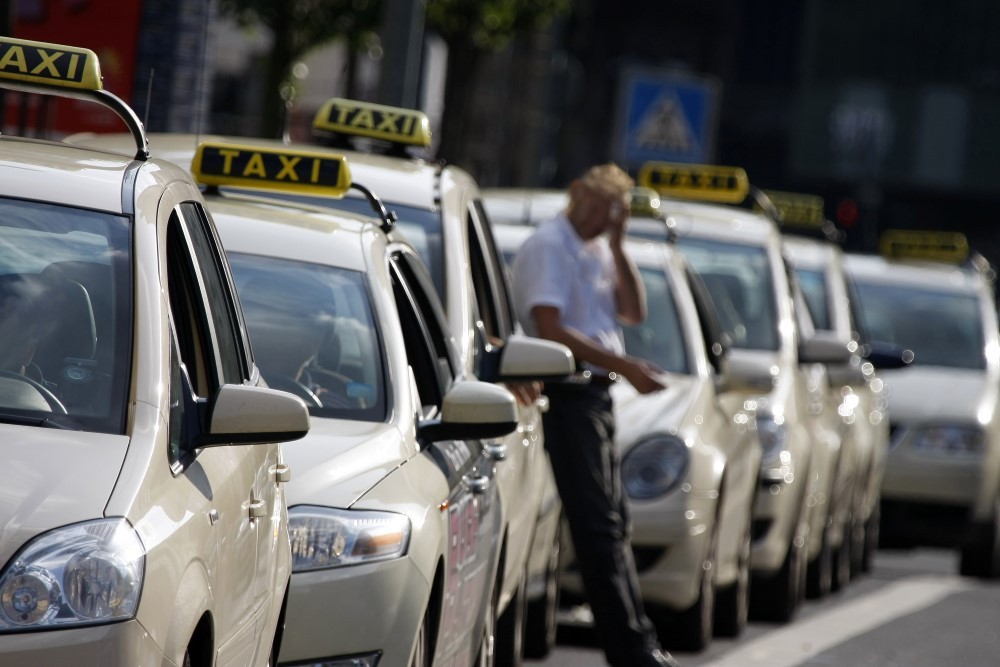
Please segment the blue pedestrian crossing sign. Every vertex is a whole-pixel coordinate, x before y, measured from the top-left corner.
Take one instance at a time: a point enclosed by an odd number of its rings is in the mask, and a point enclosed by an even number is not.
[[[716,129],[719,84],[714,78],[666,70],[632,69],[624,71],[619,89],[618,115],[615,144],[616,159],[628,167],[637,167],[648,161],[661,161],[691,163],[711,163],[714,159],[714,144]]]

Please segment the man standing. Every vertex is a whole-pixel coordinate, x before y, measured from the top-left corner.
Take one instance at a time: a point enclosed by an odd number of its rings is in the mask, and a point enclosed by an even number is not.
[[[546,387],[551,409],[544,415],[545,442],[569,526],[585,590],[608,662],[614,667],[678,666],[677,662],[660,648],[652,624],[644,613],[630,544],[628,512],[620,478],[620,461],[614,445],[614,422],[609,385],[622,376],[642,394],[663,388],[656,366],[624,353],[619,323],[636,324],[645,318],[645,295],[638,272],[623,247],[633,180],[613,163],[593,167],[570,185],[568,208],[536,231],[520,248],[513,267],[514,301],[526,333],[565,344],[572,350],[581,368],[591,372],[591,382],[578,385],[555,385]]]

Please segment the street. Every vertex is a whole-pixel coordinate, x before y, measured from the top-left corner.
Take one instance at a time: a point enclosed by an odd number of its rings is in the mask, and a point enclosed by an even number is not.
[[[925,667],[951,665],[970,667],[989,667],[1000,664],[1000,583],[961,578],[957,574],[957,555],[953,551],[922,549],[910,551],[881,551],[877,555],[872,573],[851,582],[845,590],[817,601],[807,601],[791,625],[781,626],[752,622],[738,640],[714,640],[708,650],[698,654],[673,653],[685,667],[842,667]],[[605,665],[601,651],[584,643],[586,633],[563,625],[557,649],[544,661],[529,661],[530,665],[593,667]]]

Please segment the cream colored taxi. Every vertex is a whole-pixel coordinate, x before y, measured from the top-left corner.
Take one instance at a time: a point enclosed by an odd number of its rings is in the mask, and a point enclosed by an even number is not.
[[[263,386],[251,352],[228,264],[198,188],[183,169],[150,156],[141,122],[122,101],[102,89],[98,58],[89,50],[0,38],[0,85],[17,91],[84,98],[112,110],[124,119],[132,138],[128,156],[3,135],[0,141],[0,418],[6,474],[0,552],[0,665],[222,665],[237,666],[274,664],[290,564],[284,486],[290,473],[275,443],[302,437],[309,429],[309,415],[301,399]]]
[[[818,433],[828,437],[830,428],[821,424],[824,396],[821,378],[806,371],[824,363],[845,363],[850,353],[843,344],[813,335],[804,303],[798,304],[785,266],[777,224],[762,215],[730,205],[743,201],[750,187],[742,169],[708,166],[647,163],[638,174],[639,185],[656,190],[664,198],[661,207],[675,233],[678,246],[708,288],[732,346],[729,357],[730,370],[742,391],[734,393],[727,410],[734,414],[739,406],[755,412],[758,437],[763,447],[760,481],[754,504],[751,613],[762,619],[786,621],[793,616],[804,594],[811,507],[815,507],[814,486],[810,473]],[[634,221],[629,231],[638,236],[662,235],[661,226]]]
[[[665,390],[641,396],[626,381],[612,386],[616,423],[616,445],[620,451],[623,488],[628,500],[633,533],[631,540],[644,604],[666,645],[689,650],[705,649],[714,633],[733,637],[742,631],[748,616],[752,507],[762,452],[747,411],[725,412],[725,395],[732,390],[725,348],[708,293],[677,250],[662,242],[628,241],[627,252],[636,263],[646,288],[648,316],[643,324],[624,328],[624,344],[629,354],[652,361],[664,370]],[[532,226],[497,225],[494,230],[503,252],[511,258],[534,230]],[[568,593],[583,595],[582,585],[569,554],[561,583]]]
[[[513,396],[503,387],[475,380],[462,367],[437,296],[423,263],[386,214],[380,220],[303,204],[235,194],[233,186],[340,196],[350,187],[361,190],[376,210],[382,206],[371,190],[351,181],[346,161],[323,152],[254,145],[202,143],[192,167],[199,181],[219,191],[206,197],[220,229],[244,303],[253,344],[267,382],[301,395],[310,407],[315,430],[304,440],[285,449],[290,464],[304,471],[287,487],[293,568],[281,663],[336,665],[465,665],[490,661],[497,603],[493,586],[501,550],[502,529],[493,439],[514,431],[518,417]],[[563,347],[516,337],[491,359],[502,379],[530,374],[563,377],[573,369]]]
[[[925,234],[891,231],[882,241],[887,254],[906,255],[913,259],[889,259],[877,256],[846,255],[845,266],[857,293],[862,328],[869,337],[912,351],[912,362],[908,367],[880,372],[890,395],[891,441],[881,493],[882,543],[893,545],[927,544],[959,548],[961,574],[994,578],[1000,576],[1000,350],[992,273],[960,264],[969,252],[963,236],[950,233]],[[917,260],[920,255],[948,261]]]

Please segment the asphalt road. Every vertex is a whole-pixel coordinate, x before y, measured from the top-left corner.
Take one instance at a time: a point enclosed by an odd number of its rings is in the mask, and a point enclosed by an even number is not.
[[[715,640],[707,650],[697,654],[674,653],[684,667],[1000,667],[1000,583],[961,578],[957,574],[957,554],[945,550],[879,551],[872,572],[851,582],[846,589],[817,601],[807,601],[793,621],[786,625],[752,623],[738,640]],[[586,628],[562,625],[558,648],[544,661],[528,661],[529,666],[598,667],[605,665],[601,651],[589,644]]]

